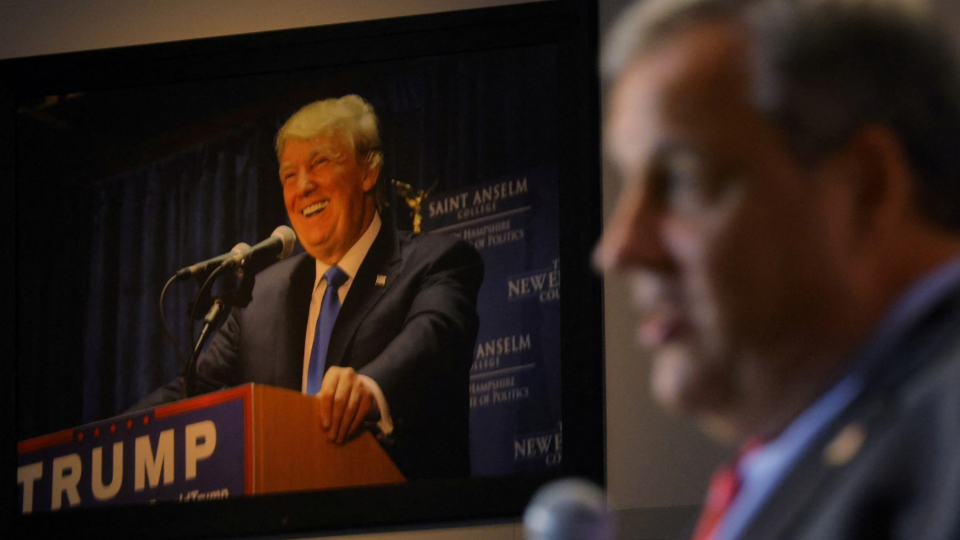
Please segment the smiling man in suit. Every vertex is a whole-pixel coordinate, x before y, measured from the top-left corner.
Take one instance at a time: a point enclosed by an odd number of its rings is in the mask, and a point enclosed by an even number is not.
[[[653,355],[652,390],[663,404],[696,416],[709,433],[741,447],[738,460],[718,472],[694,538],[701,540],[959,539],[960,533],[960,70],[951,7],[922,0],[648,0],[627,11],[608,41],[603,68],[614,83],[605,139],[606,152],[622,177],[624,191],[595,254],[599,268],[628,276],[640,318],[636,334]]]
[[[377,196],[382,158],[377,121],[372,107],[357,95],[309,103],[292,116],[279,131],[276,143],[280,180],[290,221],[306,253],[279,262],[259,273],[249,306],[234,309],[198,361],[199,378],[208,390],[253,382],[300,390],[321,400],[322,429],[339,445],[361,429],[372,426],[387,451],[408,478],[469,476],[468,433],[468,376],[479,323],[475,305],[483,274],[483,261],[472,246],[450,236],[401,233],[379,218]],[[148,407],[178,399],[184,381],[180,378],[150,395],[136,407]]]

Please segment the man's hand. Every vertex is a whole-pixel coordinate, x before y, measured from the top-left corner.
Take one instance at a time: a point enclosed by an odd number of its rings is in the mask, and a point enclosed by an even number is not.
[[[379,408],[372,392],[368,387],[364,377],[360,377],[353,368],[332,366],[327,370],[317,397],[321,403],[321,415],[322,427],[327,433],[328,439],[340,445],[348,438],[353,435],[364,420],[377,421],[380,416]]]

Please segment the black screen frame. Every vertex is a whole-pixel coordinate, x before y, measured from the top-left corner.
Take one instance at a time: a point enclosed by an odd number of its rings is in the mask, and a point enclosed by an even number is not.
[[[0,185],[5,231],[0,248],[15,259],[24,242],[37,240],[16,228],[16,213],[39,210],[17,206],[16,105],[18,97],[102,90],[132,85],[150,85],[267,73],[336,64],[368,62],[458,52],[551,43],[558,47],[561,142],[560,210],[561,268],[566,286],[561,300],[562,404],[565,437],[561,476],[581,476],[604,486],[604,419],[602,295],[600,279],[589,269],[589,254],[601,228],[598,80],[596,65],[596,2],[565,0],[436,14],[8,60],[0,61],[0,171],[5,180]],[[92,528],[103,538],[171,538],[230,537],[362,530],[444,524],[466,525],[518,517],[535,489],[557,475],[526,475],[415,482],[401,485],[270,495],[194,504],[165,504],[70,510],[24,517],[17,512],[15,429],[7,429],[2,452],[2,466],[8,487],[0,504],[19,537],[54,537]],[[3,418],[10,427],[16,420],[16,323],[2,326],[0,338],[7,359],[0,368],[5,391]],[[14,265],[5,265],[2,291],[7,320],[16,321],[16,299],[30,292],[18,289]]]

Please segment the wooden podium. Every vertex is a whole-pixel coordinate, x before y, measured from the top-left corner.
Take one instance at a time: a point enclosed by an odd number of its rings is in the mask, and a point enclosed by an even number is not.
[[[234,388],[114,418],[18,443],[18,468],[19,508],[22,513],[40,512],[72,507],[155,502],[165,500],[191,501],[290,491],[340,488],[404,482],[404,477],[370,432],[365,432],[340,446],[328,441],[320,426],[319,400],[293,391],[261,385],[248,384]]]

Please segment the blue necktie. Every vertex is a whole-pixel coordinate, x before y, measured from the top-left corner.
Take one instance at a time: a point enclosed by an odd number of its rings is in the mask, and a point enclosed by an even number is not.
[[[328,269],[324,276],[327,283],[315,329],[313,345],[311,351],[308,373],[307,392],[310,396],[318,393],[321,387],[328,348],[333,328],[341,306],[338,290],[347,280],[349,276],[335,265]]]

